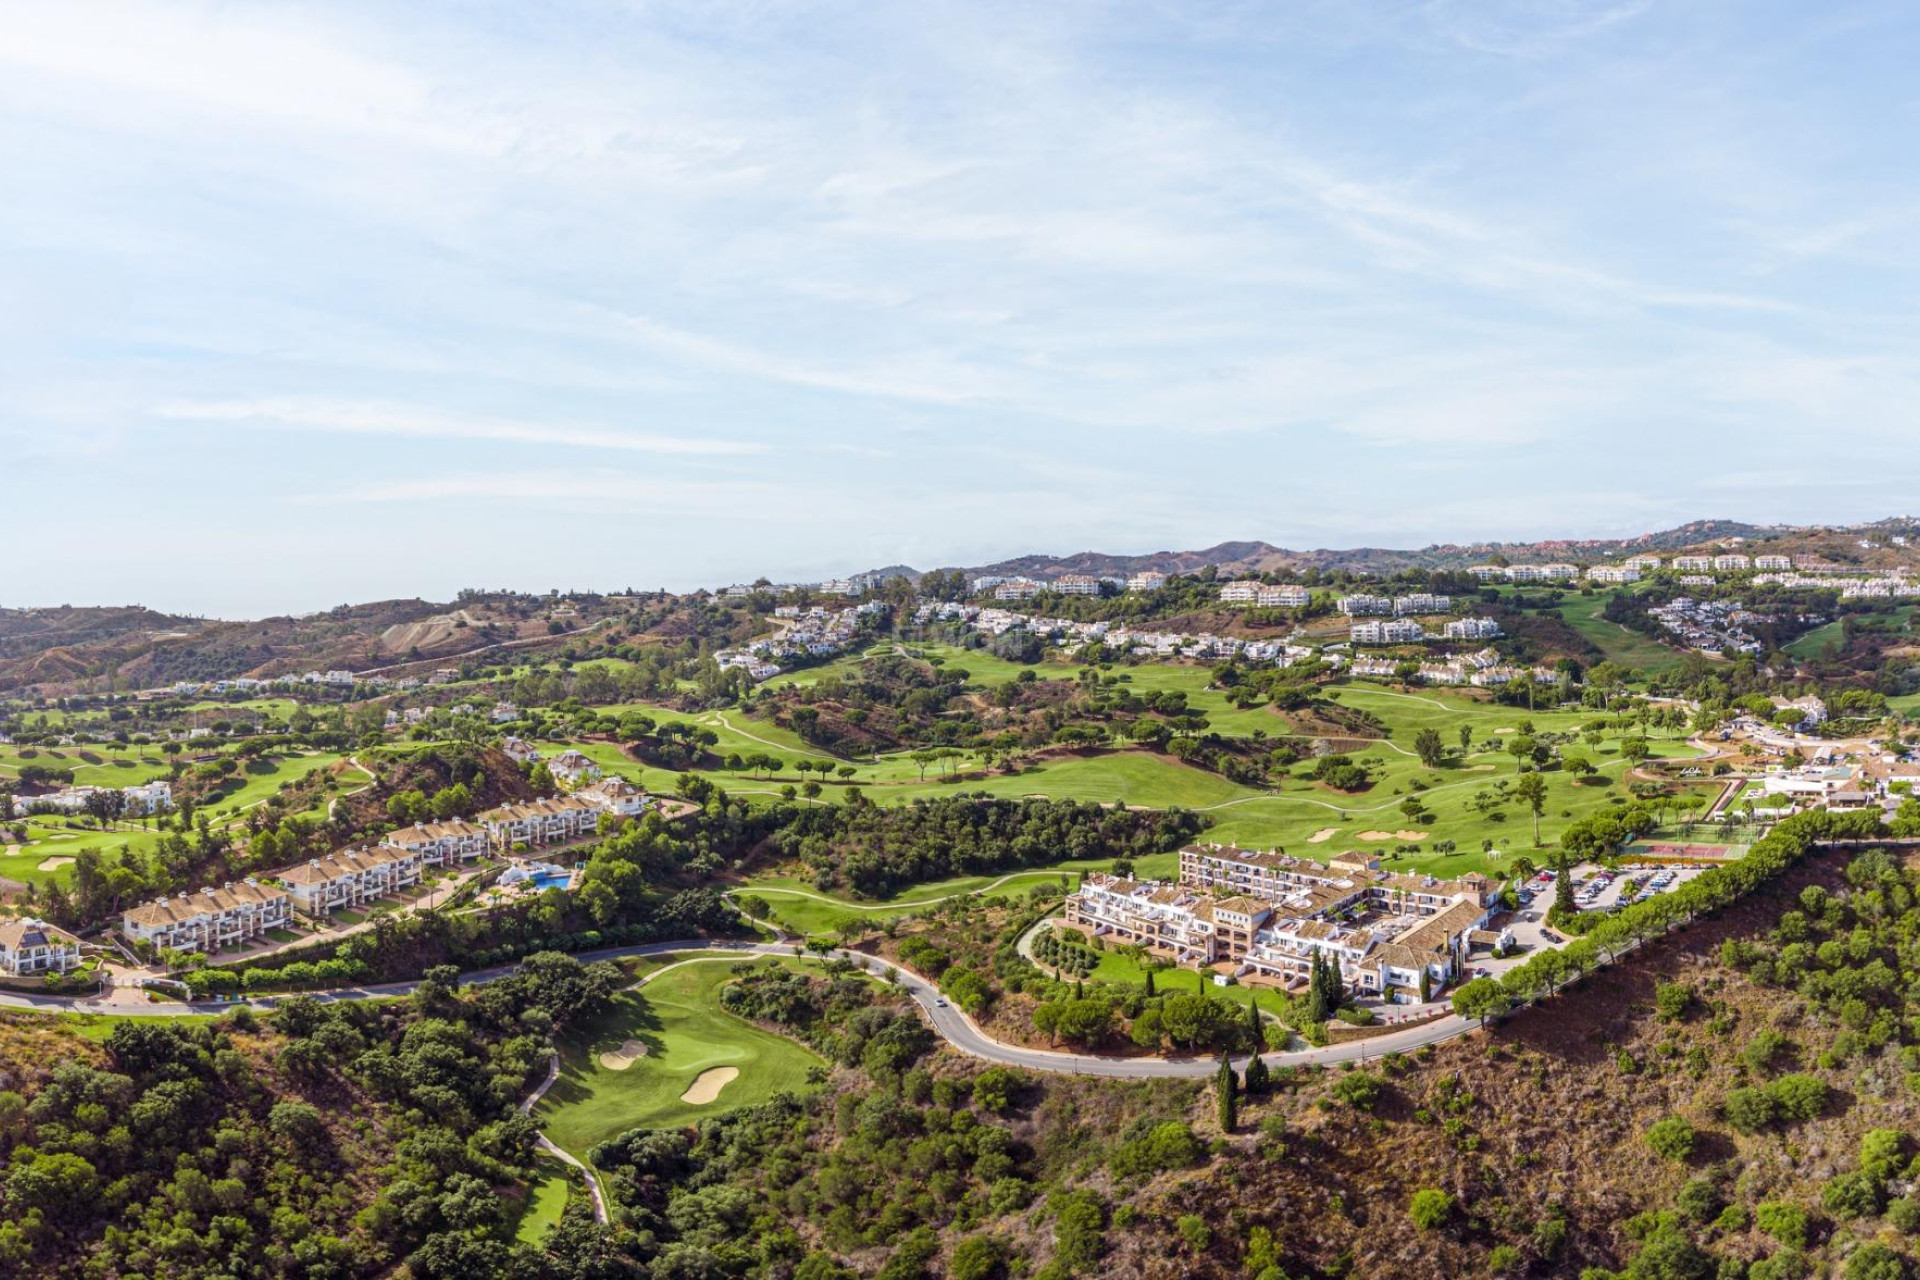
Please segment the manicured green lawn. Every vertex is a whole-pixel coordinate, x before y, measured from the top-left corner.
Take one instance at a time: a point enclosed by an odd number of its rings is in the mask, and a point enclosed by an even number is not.
[[[545,1176],[531,1186],[527,1202],[516,1228],[517,1240],[538,1245],[550,1228],[559,1222],[566,1208],[570,1193],[570,1183],[565,1171],[556,1160],[549,1159],[540,1164]]]
[[[767,1100],[782,1092],[806,1090],[808,1070],[821,1060],[797,1043],[766,1032],[725,1012],[719,1004],[719,990],[732,979],[733,957],[694,961],[660,972],[642,988],[621,995],[610,1013],[561,1039],[561,1075],[534,1114],[553,1142],[583,1159],[594,1144],[635,1128],[673,1127]],[[737,1067],[739,1076],[724,1086],[715,1102],[696,1106],[680,1098],[707,1069]],[[629,1038],[647,1045],[648,1053],[623,1071],[601,1066],[599,1054],[617,1049]]]
[[[767,903],[775,919],[794,932],[808,935],[838,931],[843,920],[853,916],[874,923],[922,908],[959,894],[980,893],[989,898],[1017,897],[1037,885],[1060,885],[1063,875],[1070,891],[1077,883],[1077,873],[1086,870],[1106,870],[1112,863],[1107,859],[1066,860],[1046,869],[1017,871],[1000,875],[963,876],[916,886],[894,898],[876,902],[853,899],[841,894],[822,893],[796,878],[771,876],[756,877],[740,889],[742,896],[757,896]],[[1148,878],[1171,878],[1177,870],[1177,855],[1170,852],[1136,859],[1136,874]]]
[[[153,747],[124,747],[116,745],[53,747],[21,747],[0,745],[0,777],[17,777],[22,767],[36,765],[47,768],[72,770],[75,786],[104,786],[123,787],[137,785],[168,774],[166,759]]]

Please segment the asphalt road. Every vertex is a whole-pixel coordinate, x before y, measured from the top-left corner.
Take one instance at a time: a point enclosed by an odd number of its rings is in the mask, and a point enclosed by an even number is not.
[[[1172,1078],[1209,1076],[1218,1066],[1214,1057],[1113,1057],[1027,1048],[995,1040],[921,976],[889,960],[856,952],[837,953],[872,971],[894,974],[899,988],[914,1000],[933,1029],[954,1049],[985,1061],[1037,1071],[1120,1078]],[[1430,1022],[1339,1045],[1260,1055],[1273,1067],[1357,1062],[1408,1051],[1463,1035],[1477,1024],[1451,1014]],[[0,993],[0,1007],[55,1013],[94,1013],[143,1016],[210,1017],[239,1006],[267,1012],[285,996],[226,1002],[119,1004],[92,997],[63,997]],[[787,943],[718,942],[704,939],[615,948],[578,953],[586,961],[711,950],[748,956],[792,956],[796,947]],[[413,992],[418,983],[404,982],[309,993],[321,1001],[403,997]],[[515,971],[512,965],[462,974],[461,986],[494,980]],[[1251,1056],[1235,1059],[1242,1068]]]

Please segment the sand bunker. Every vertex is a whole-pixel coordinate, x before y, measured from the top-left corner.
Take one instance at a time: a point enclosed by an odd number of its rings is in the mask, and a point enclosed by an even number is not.
[[[739,1068],[730,1066],[709,1069],[701,1074],[681,1096],[681,1101],[691,1105],[705,1105],[715,1101],[724,1087],[739,1076]]]
[[[1396,832],[1391,832],[1372,830],[1358,833],[1356,838],[1365,841],[1384,841],[1393,840],[1412,841],[1424,839],[1429,833],[1423,831],[1407,830],[1403,829]]]
[[[76,859],[70,856],[51,856],[42,860],[38,865],[38,869],[42,871],[52,871],[73,864]]]
[[[603,1052],[598,1055],[598,1061],[604,1069],[619,1071],[629,1069],[635,1062],[648,1055],[648,1048],[644,1043],[628,1038],[617,1049]]]
[[[1503,727],[1495,730],[1495,733],[1503,735],[1516,733],[1518,729],[1513,727]]]
[[[4,856],[16,856],[24,852],[23,846],[15,845],[5,845],[4,850]]]
[[[1466,771],[1477,772],[1493,772],[1497,770],[1497,766],[1490,764],[1480,764],[1467,767]]]
[[[1338,828],[1322,828],[1307,838],[1309,843],[1321,843],[1330,839],[1336,832]]]
[[[1408,830],[1403,829],[1394,833],[1397,839],[1409,841],[1424,840],[1429,833],[1424,831]]]

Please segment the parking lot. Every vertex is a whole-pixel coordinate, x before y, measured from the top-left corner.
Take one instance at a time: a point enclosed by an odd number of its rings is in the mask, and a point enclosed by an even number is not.
[[[1578,901],[1583,911],[1603,911],[1621,904],[1623,897],[1668,891],[1699,874],[1706,868],[1624,865],[1612,873],[1595,864],[1579,864],[1571,872]],[[1532,899],[1521,903],[1520,909],[1500,922],[1500,927],[1513,934],[1521,950],[1504,958],[1476,957],[1471,963],[1476,975],[1498,976],[1521,963],[1543,947],[1563,946],[1571,936],[1545,925],[1546,912],[1553,904],[1554,876],[1546,872],[1544,882],[1538,875],[1522,886]],[[1665,884],[1655,889],[1652,881],[1657,874],[1671,877]],[[1603,879],[1610,881],[1600,888],[1594,888]]]

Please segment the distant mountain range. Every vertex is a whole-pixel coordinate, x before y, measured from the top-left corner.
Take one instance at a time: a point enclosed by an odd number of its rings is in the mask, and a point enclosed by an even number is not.
[[[1859,525],[1831,526],[1760,525],[1724,519],[1703,520],[1627,538],[1436,544],[1415,550],[1372,547],[1294,550],[1259,541],[1227,541],[1205,549],[1128,555],[1086,551],[1063,556],[1031,554],[978,566],[953,566],[972,576],[1018,576],[1047,580],[1064,574],[1117,575],[1140,572],[1193,573],[1211,565],[1223,575],[1311,569],[1382,573],[1416,568],[1435,569],[1461,568],[1499,555],[1514,562],[1569,560],[1592,562],[1638,554],[1739,546],[1791,554],[1819,554],[1839,562],[1876,563],[1899,555],[1895,539],[1920,542],[1920,520],[1898,517]],[[899,565],[873,571],[875,577],[919,576],[917,571]]]

